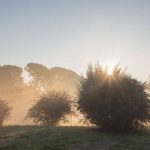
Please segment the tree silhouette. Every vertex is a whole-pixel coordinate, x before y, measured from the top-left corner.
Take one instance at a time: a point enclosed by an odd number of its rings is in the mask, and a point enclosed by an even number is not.
[[[15,66],[10,65],[7,65],[0,67],[0,92],[1,98],[8,99],[13,99],[14,96],[14,100],[19,94],[20,96],[21,89],[22,91],[23,86],[24,82],[23,84],[22,72],[22,68]]]
[[[32,82],[40,91],[44,91],[46,93],[52,90],[65,90],[70,91],[72,92],[77,91],[76,85],[80,78],[80,76],[76,73],[70,70],[64,68],[58,67],[50,68],[50,69],[46,67],[43,65],[35,63],[28,63],[26,67],[26,71],[29,72],[30,76],[33,78],[32,81]]]
[[[79,91],[78,108],[92,124],[95,124],[101,127],[102,129],[120,132],[125,131],[130,131],[137,128],[141,127],[142,123],[149,121],[150,117],[150,100],[148,99],[149,95],[145,90],[145,84],[133,78],[124,71],[118,66],[115,67],[112,76],[108,74],[107,68],[103,69],[100,65],[96,65],[94,69],[91,64],[88,69],[86,78],[83,78],[79,87]]]

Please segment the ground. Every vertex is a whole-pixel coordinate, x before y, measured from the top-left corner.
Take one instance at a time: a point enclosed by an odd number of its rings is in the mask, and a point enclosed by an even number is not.
[[[150,150],[150,130],[147,129],[146,131],[136,133],[128,134],[121,134],[105,133],[93,127],[55,127],[33,126],[7,126],[9,127],[4,127],[0,128],[0,150]]]

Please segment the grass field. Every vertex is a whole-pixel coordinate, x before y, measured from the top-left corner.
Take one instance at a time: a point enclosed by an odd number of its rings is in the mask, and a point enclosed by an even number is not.
[[[90,127],[55,127],[33,126],[7,126],[9,127],[4,127],[0,128],[0,150],[150,150],[150,130],[145,131],[134,134],[113,134],[100,132],[100,131],[94,128]]]

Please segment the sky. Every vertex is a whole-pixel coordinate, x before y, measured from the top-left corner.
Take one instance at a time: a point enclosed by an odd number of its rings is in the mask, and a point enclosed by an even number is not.
[[[98,62],[102,65],[107,65],[111,68],[118,63],[123,67],[127,67],[127,71],[134,77],[144,81],[147,80],[150,73],[150,0],[0,0],[0,65],[4,65],[8,64],[17,65],[23,67],[28,63],[33,62],[39,63],[51,67],[58,66],[67,68],[75,71],[80,74],[85,74],[87,67],[89,63],[95,64]]]

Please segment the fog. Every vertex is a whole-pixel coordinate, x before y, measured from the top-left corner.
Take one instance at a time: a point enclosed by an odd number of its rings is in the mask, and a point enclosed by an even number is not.
[[[12,108],[10,117],[8,119],[4,124],[7,125],[21,125],[30,124],[32,123],[27,120],[25,120],[28,110],[33,104],[35,104],[41,95],[53,90],[59,91],[62,90],[68,91],[72,98],[73,97],[77,94],[77,87],[80,76],[76,73],[73,71],[63,68],[58,67],[50,68],[46,67],[41,64],[34,63],[30,63],[25,66],[27,67],[22,68],[18,66],[9,65],[1,66],[0,69],[0,99],[6,101],[11,108]],[[74,121],[74,124],[78,119],[68,117],[71,119],[71,125]]]

